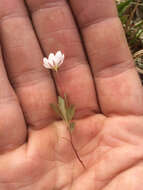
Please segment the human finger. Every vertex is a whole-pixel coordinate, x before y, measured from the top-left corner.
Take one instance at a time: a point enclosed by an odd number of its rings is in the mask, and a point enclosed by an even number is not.
[[[109,0],[106,4],[104,0],[91,0],[87,1],[79,0],[69,0],[70,4],[78,22],[80,27],[85,44],[88,55],[93,71],[96,84],[98,97],[101,109],[103,113],[107,115],[118,114],[143,114],[143,93],[141,83],[139,79],[138,75],[135,69],[132,57],[128,47],[122,27],[121,23],[118,17],[114,0]]]
[[[52,52],[54,53],[58,50],[61,50],[65,55],[65,60],[63,64],[59,69],[58,73],[54,74],[56,85],[59,93],[62,97],[65,93],[70,101],[70,103],[74,104],[77,110],[76,113],[76,117],[83,117],[94,113],[99,111],[96,98],[96,94],[94,84],[88,63],[87,62],[81,43],[81,41],[69,7],[65,0],[58,1],[60,0],[53,1],[49,0],[26,0],[28,6],[31,14],[32,18],[39,40],[44,51],[47,56]]]
[[[50,107],[50,103],[55,102],[56,100],[56,92],[55,88],[50,72],[44,70],[42,62],[43,58],[43,54],[35,34],[25,5],[23,1],[15,0],[11,1],[7,0],[1,0],[0,7],[0,34],[3,48],[5,56],[6,65],[10,80],[12,84],[15,89],[20,101],[25,117],[27,124],[32,127],[37,128],[42,128],[48,125],[52,121],[56,118]]]
[[[23,114],[21,109],[17,98],[8,80],[6,72],[4,67],[2,54],[1,51],[1,47],[0,49],[0,95],[0,154],[4,153],[5,152],[18,147],[24,143],[26,141],[27,133],[26,125],[24,119]]]

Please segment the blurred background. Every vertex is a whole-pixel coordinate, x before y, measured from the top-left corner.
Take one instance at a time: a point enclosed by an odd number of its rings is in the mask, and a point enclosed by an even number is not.
[[[120,18],[126,35],[128,43],[134,58],[136,67],[139,73],[143,84],[143,0],[116,0],[117,7],[118,11],[118,14]]]

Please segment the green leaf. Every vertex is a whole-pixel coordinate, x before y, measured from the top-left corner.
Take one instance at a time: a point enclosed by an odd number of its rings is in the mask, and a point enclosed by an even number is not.
[[[124,15],[120,17],[121,21],[123,25],[126,24],[126,23],[128,19],[128,15]]]
[[[68,121],[71,121],[73,119],[75,112],[75,106],[74,105],[70,105],[67,109],[67,115]]]
[[[67,124],[69,127],[71,124],[71,128],[73,128],[73,124],[71,123],[71,119],[72,120],[75,113],[75,109],[74,105],[69,105],[67,99],[66,95],[65,94],[63,99],[60,95],[58,98],[58,104],[51,104],[52,109],[60,116],[60,118],[64,120]]]
[[[117,5],[118,13],[120,17],[124,14],[128,7],[130,6],[131,2],[133,2],[133,0],[127,0],[122,2],[121,2]]]
[[[70,124],[70,130],[73,131],[75,126],[75,123],[73,122],[71,123]]]
[[[58,99],[58,107],[63,117],[66,122],[68,121],[67,114],[66,106],[65,101],[62,97],[59,96]]]
[[[63,117],[58,107],[58,105],[54,104],[50,104],[51,108],[55,111],[60,118],[63,119]]]
[[[138,38],[142,35],[143,31],[143,29],[139,29],[136,34],[136,38]]]
[[[138,21],[137,24],[136,22],[134,27],[137,28],[138,27],[142,27],[143,25],[143,20]]]

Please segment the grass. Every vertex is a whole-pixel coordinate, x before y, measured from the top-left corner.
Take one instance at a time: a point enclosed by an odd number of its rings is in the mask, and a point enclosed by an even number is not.
[[[141,0],[116,0],[118,12],[120,18],[123,26],[128,43],[134,58],[137,69],[141,76],[143,83],[143,1]]]

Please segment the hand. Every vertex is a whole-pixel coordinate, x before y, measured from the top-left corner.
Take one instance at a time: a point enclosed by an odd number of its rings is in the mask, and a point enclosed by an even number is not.
[[[0,190],[7,190],[108,190],[137,190],[142,189],[143,167],[142,161],[143,161],[143,90],[132,60],[131,55],[124,36],[122,27],[117,15],[114,0],[109,0],[106,4],[104,0],[72,0],[68,2],[61,0],[26,0],[25,4],[22,0],[1,0],[0,7],[0,35],[2,51],[0,62],[0,156]],[[77,159],[72,149],[69,139],[68,132],[64,123],[58,120],[55,114],[50,107],[50,103],[55,103],[57,98],[57,93],[62,96],[65,92],[68,97],[70,102],[74,104],[77,110],[75,118],[76,127],[73,133],[73,142],[86,168],[85,170]],[[53,78],[50,72],[45,69],[42,64],[43,53],[48,56],[48,54],[60,50],[65,54],[66,58],[64,63],[61,67],[57,74],[53,73]],[[80,29],[81,37],[75,23],[74,15]],[[86,59],[87,55],[90,65]],[[29,9],[29,16],[27,9]]]

